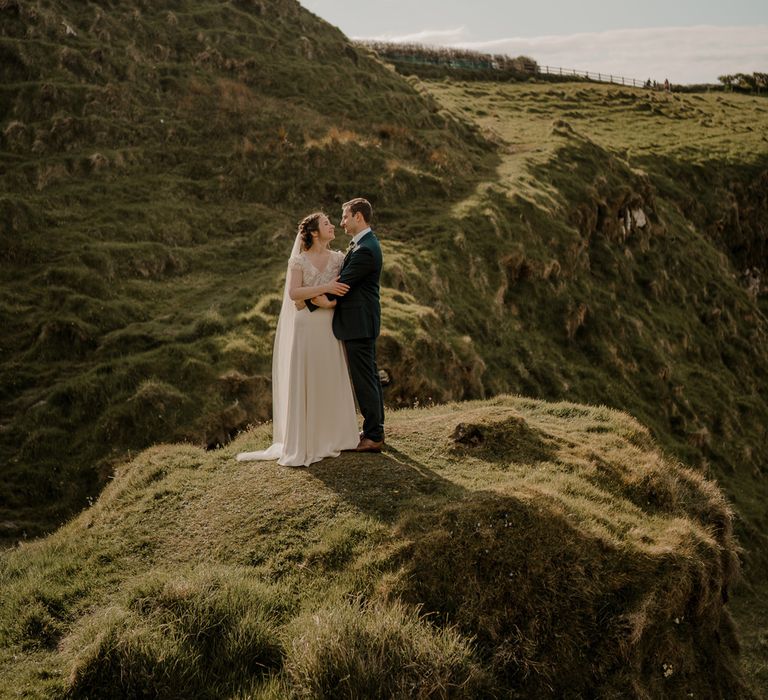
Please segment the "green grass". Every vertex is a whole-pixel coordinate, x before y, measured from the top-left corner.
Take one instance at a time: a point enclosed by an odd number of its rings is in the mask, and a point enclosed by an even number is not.
[[[269,425],[246,432],[225,449],[207,452],[191,445],[155,446],[123,464],[96,504],[48,538],[6,551],[2,558],[0,689],[36,697],[187,693],[191,697],[563,697],[563,693],[668,697],[684,695],[751,697],[738,665],[737,645],[725,600],[739,578],[731,511],[716,485],[661,453],[646,429],[629,416],[604,408],[503,396],[496,399],[390,412],[387,449],[380,456],[346,454],[302,470],[233,460],[237,451],[261,447],[269,440]]]
[[[750,582],[737,608],[746,637],[745,656],[757,660],[764,652],[764,628],[753,611],[764,596],[768,546],[764,529],[766,410],[760,387],[766,385],[766,290],[755,298],[748,293],[741,274],[745,267],[765,268],[759,190],[766,174],[768,147],[763,135],[768,109],[761,99],[735,95],[665,95],[605,86],[573,86],[464,84],[445,81],[428,85],[447,109],[463,112],[498,143],[502,158],[495,178],[479,186],[475,194],[452,209],[464,223],[453,239],[455,254],[442,254],[441,277],[452,279],[454,325],[471,335],[490,371],[483,376],[486,388],[618,406],[640,419],[669,451],[719,481],[738,511],[737,532],[744,547],[744,573]],[[629,211],[642,208],[647,220],[645,227],[622,225]],[[768,683],[763,664],[752,660],[749,671],[762,688]],[[490,313],[479,317],[474,309],[479,291]],[[457,288],[461,281],[468,256],[472,282]],[[468,229],[485,235],[466,235]]]
[[[474,117],[479,126],[495,136],[504,155],[495,179],[456,209],[465,229],[453,237],[455,254],[444,255],[440,275],[461,285],[465,257],[478,273],[461,291],[452,290],[454,320],[461,318],[488,366],[486,385],[538,395],[608,403],[626,409],[652,428],[656,437],[677,454],[723,478],[735,472],[762,492],[765,405],[757,395],[766,378],[764,295],[752,300],[740,280],[744,266],[764,266],[757,189],[766,169],[766,141],[754,125],[768,118],[768,109],[759,98],[717,95],[675,96],[604,86],[510,86],[441,82],[429,86],[447,108],[489,111],[489,117]],[[622,221],[632,209],[643,209],[648,224],[624,230]],[[703,129],[693,115],[718,115],[717,125]],[[479,290],[489,314],[473,314]],[[690,444],[703,428],[711,435],[705,444]],[[546,105],[545,114],[531,114],[529,105]],[[467,237],[466,229],[487,233]]]
[[[754,296],[742,278],[745,266],[765,270],[764,227],[768,106],[760,99],[730,93],[671,95],[604,85],[434,81],[404,78],[350,45],[340,33],[288,0],[261,4],[193,2],[99,8],[58,1],[4,7],[0,109],[0,325],[0,460],[3,465],[0,534],[8,544],[51,531],[98,496],[119,464],[154,443],[182,441],[199,448],[225,445],[250,425],[269,419],[271,348],[286,256],[297,220],[308,211],[325,207],[333,217],[342,201],[359,194],[371,198],[385,255],[380,363],[391,378],[385,395],[389,407],[488,397],[507,392],[622,409],[645,425],[665,452],[719,483],[733,504],[746,581],[736,608],[745,639],[745,657],[764,686],[764,628],[755,614],[768,570],[765,522],[768,406],[763,395],[768,372],[765,286]],[[550,449],[511,422],[500,435],[528,460],[540,460]],[[62,17],[78,34],[65,34]]]
[[[495,156],[469,126],[440,113],[433,99],[355,48],[337,31],[290,2],[248,5],[188,2],[152,7],[97,8],[56,1],[3,9],[4,33],[0,41],[6,59],[0,153],[3,163],[0,318],[5,332],[0,349],[0,456],[8,471],[0,512],[10,538],[33,536],[54,527],[97,495],[117,458],[158,441],[186,439],[205,445],[220,445],[251,422],[269,417],[271,336],[278,309],[258,306],[279,288],[296,223],[307,210],[324,207],[335,217],[340,204],[354,194],[371,195],[379,212],[400,204],[403,197],[441,198],[467,189],[466,179],[450,175],[459,162],[481,172]],[[371,153],[364,164],[358,157],[361,145]],[[65,33],[62,18],[75,29],[76,36]]]

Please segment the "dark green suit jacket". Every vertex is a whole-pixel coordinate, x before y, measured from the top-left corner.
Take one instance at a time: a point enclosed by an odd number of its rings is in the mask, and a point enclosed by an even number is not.
[[[345,257],[340,273],[339,281],[349,285],[350,289],[346,295],[338,297],[329,294],[328,298],[337,300],[332,324],[334,335],[341,340],[349,340],[379,337],[381,322],[380,295],[380,278],[382,267],[382,253],[378,240],[372,230],[360,239],[356,249]],[[310,311],[314,311],[316,307],[307,300],[307,305]]]
[[[341,269],[339,281],[351,286],[349,292],[342,297],[338,297],[333,319],[333,333],[339,340],[350,340],[364,338],[377,338],[380,332],[381,320],[380,297],[380,278],[382,267],[382,254],[379,242],[373,231],[369,231],[359,242],[357,248],[346,256]]]

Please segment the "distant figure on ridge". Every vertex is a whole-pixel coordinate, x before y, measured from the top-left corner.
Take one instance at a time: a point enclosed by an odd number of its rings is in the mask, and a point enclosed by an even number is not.
[[[341,224],[353,238],[346,254],[329,250],[328,245],[335,237],[334,227],[323,212],[312,213],[301,221],[289,260],[283,302],[276,332],[273,355],[273,444],[265,451],[238,453],[238,461],[273,460],[284,466],[307,466],[326,457],[337,457],[341,451],[380,452],[384,441],[383,425],[384,421],[383,396],[376,363],[375,342],[380,330],[380,306],[379,281],[382,265],[381,248],[369,224],[373,209],[365,199],[355,199],[343,205]],[[364,422],[362,433],[358,434],[350,374]]]

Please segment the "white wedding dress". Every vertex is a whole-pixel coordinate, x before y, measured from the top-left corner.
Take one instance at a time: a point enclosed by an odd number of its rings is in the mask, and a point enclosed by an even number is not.
[[[332,329],[333,309],[297,310],[288,296],[287,287],[276,334],[273,361],[273,444],[265,451],[239,453],[236,458],[240,461],[276,459],[283,466],[306,466],[328,457],[337,457],[342,450],[354,449],[360,441],[353,393],[343,343],[334,336]],[[303,276],[302,286],[312,287],[327,284],[338,276],[344,257],[342,253],[333,250],[325,270],[317,270],[305,253],[299,253],[295,243],[289,262],[289,269],[301,269]]]

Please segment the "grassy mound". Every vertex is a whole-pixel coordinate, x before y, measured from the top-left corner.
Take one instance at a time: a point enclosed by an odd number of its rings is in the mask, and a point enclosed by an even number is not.
[[[183,445],[151,448],[123,465],[98,502],[54,535],[3,553],[0,579],[4,593],[0,615],[0,687],[44,698],[180,694],[184,697],[553,697],[593,695],[640,697],[753,697],[744,682],[727,601],[739,574],[731,511],[714,483],[662,455],[645,429],[626,415],[608,409],[501,396],[495,400],[398,411],[390,415],[388,449],[381,455],[346,454],[297,471],[270,463],[237,463],[233,453],[267,443],[268,425],[242,435],[227,449],[209,452]]]

